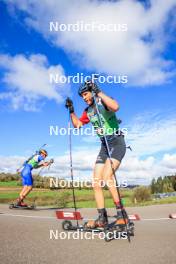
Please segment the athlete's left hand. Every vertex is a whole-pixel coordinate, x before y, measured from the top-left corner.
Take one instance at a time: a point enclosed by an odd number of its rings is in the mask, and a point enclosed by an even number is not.
[[[45,167],[49,166],[50,164],[50,162],[46,162],[42,165]]]
[[[65,107],[68,109],[69,109],[70,114],[73,113],[74,113],[74,109],[73,102],[68,96],[65,103]]]
[[[95,93],[97,95],[99,95],[97,94],[101,92],[101,91],[97,84],[95,83],[91,83],[91,91]]]

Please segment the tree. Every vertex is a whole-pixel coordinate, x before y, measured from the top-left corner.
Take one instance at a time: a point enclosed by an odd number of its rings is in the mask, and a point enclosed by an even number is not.
[[[134,192],[132,197],[132,201],[135,202],[135,201],[138,202],[142,202],[151,200],[151,193],[150,188],[143,186],[141,186],[136,188],[135,187]]]
[[[151,189],[151,193],[154,194],[156,191],[156,180],[154,179],[152,179],[151,186],[150,185]]]

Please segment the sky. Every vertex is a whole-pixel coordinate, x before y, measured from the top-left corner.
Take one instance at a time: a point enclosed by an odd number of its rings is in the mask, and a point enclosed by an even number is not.
[[[46,143],[49,156],[54,158],[55,162],[49,171],[45,170],[43,174],[69,179],[69,140],[68,135],[50,135],[50,126],[67,129],[69,117],[65,106],[65,100],[67,96],[72,98],[77,116],[81,115],[86,106],[77,92],[81,83],[56,83],[48,81],[50,74],[57,74],[64,78],[78,74],[85,76],[95,73],[105,76],[127,76],[127,83],[99,83],[103,92],[117,100],[120,106],[117,116],[122,120],[121,128],[127,128],[126,144],[132,147],[133,151],[127,151],[117,175],[119,180],[126,180],[130,184],[149,184],[152,178],[174,174],[176,170],[176,89],[175,85],[176,75],[176,37],[174,33],[176,29],[176,18],[174,14],[176,10],[176,0],[153,0],[149,1],[125,0],[120,1],[78,0],[45,0],[41,1],[29,0],[0,0],[0,19],[1,23],[0,40],[0,172],[10,172],[14,173],[23,161],[42,145]],[[91,179],[92,171],[100,146],[100,142],[96,136],[72,135],[72,144],[73,163],[75,179]],[[126,30],[113,32],[93,31],[50,31],[50,22],[57,22],[65,25],[79,23],[95,23],[126,25]]]

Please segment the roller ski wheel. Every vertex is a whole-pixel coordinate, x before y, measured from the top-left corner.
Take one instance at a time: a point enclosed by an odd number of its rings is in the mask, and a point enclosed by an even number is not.
[[[72,222],[68,220],[66,220],[62,222],[62,226],[63,230],[68,230],[66,231],[71,230],[72,226]]]
[[[36,209],[36,205],[34,204],[29,207],[32,209]]]
[[[129,222],[128,227],[128,232],[130,236],[134,236],[134,223],[133,222]]]
[[[14,208],[14,204],[10,204],[9,207],[9,209],[13,209]]]
[[[110,235],[110,230],[106,229],[104,231],[104,238],[105,242],[109,242],[114,239],[113,234]]]

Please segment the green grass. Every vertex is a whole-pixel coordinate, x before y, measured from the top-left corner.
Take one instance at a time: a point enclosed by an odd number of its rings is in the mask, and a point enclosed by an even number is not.
[[[7,182],[0,182],[0,187],[21,187],[19,185],[19,181],[11,181]]]
[[[144,202],[140,203],[140,206],[154,205],[163,204],[176,203],[176,197],[165,197],[167,198],[160,199],[149,201]],[[138,207],[138,204],[137,205]]]
[[[72,189],[66,190],[52,190],[36,189],[31,192],[25,202],[33,202],[35,198],[37,205],[50,205],[57,206],[58,201],[62,201],[63,197],[63,193],[67,193],[68,195],[67,203],[67,207],[73,207],[72,194]],[[17,185],[19,181],[12,181],[10,182],[0,182],[0,187],[7,187],[7,190],[0,190],[0,203],[9,203],[15,200],[19,195],[21,187]],[[131,198],[134,190],[124,189],[123,188],[122,192],[124,203],[124,205],[128,207],[131,206],[145,206],[155,204],[176,203],[176,197],[170,197],[162,199],[148,201],[136,204],[132,203]],[[75,190],[76,199],[77,203],[77,207],[84,208],[88,208],[97,207],[94,198],[94,194],[92,189],[83,189],[81,190]],[[114,206],[111,196],[108,190],[104,190],[105,202],[106,207],[110,208]],[[19,191],[15,190],[16,187],[19,187]],[[8,187],[14,187],[14,188],[8,190]]]
[[[29,195],[26,201],[30,201],[31,202],[35,199],[36,199],[36,203],[40,205],[55,205],[56,203],[56,199],[62,198],[62,193],[64,192],[68,193],[70,205],[72,200],[71,194],[72,196],[72,190],[56,190],[52,191],[48,190],[44,191],[38,190],[33,190]],[[7,190],[5,191],[1,191],[0,194],[0,203],[6,203],[11,202],[16,199],[19,195],[20,190],[18,191],[11,190]],[[77,199],[77,201],[85,201],[93,200],[94,198],[93,190],[76,190],[75,192]]]

